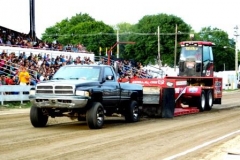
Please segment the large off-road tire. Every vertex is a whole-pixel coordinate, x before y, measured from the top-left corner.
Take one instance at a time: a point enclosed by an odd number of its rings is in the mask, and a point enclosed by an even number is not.
[[[200,112],[203,112],[205,110],[206,104],[206,100],[205,91],[202,91],[200,97],[198,97],[198,100],[197,105]]]
[[[35,127],[42,127],[46,126],[47,122],[48,122],[48,118],[49,116],[42,111],[43,110],[34,106],[32,106],[30,110],[30,118],[31,124]]]
[[[131,101],[128,107],[126,107],[125,116],[125,120],[128,122],[135,122],[139,121],[139,107],[136,101]]]
[[[88,125],[90,129],[98,129],[102,128],[102,127],[104,124],[104,109],[101,103],[97,102],[94,102],[89,110],[87,111],[86,116],[86,120]]]
[[[213,94],[212,90],[208,90],[208,92],[206,94],[206,105],[205,110],[209,111],[210,110],[212,109],[214,99],[213,101]]]

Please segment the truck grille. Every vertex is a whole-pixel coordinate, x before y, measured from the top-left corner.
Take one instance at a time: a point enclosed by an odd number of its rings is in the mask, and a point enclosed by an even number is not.
[[[74,86],[47,86],[43,85],[45,86],[41,85],[43,86],[37,86],[36,89],[36,93],[41,94],[49,94],[64,95],[73,95],[75,90]]]

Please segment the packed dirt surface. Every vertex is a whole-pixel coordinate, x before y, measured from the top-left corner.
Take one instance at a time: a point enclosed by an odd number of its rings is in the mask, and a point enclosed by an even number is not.
[[[9,159],[15,160],[52,159],[84,159],[97,160],[102,159],[106,160],[121,159],[153,160],[157,159],[198,160],[202,159],[211,160],[221,160],[226,158],[227,152],[234,150],[240,150],[240,108],[236,107],[240,102],[240,92],[224,93],[223,100],[223,105],[215,105],[212,111],[176,117],[172,119],[158,119],[142,118],[138,123],[125,123],[124,118],[120,117],[107,118],[103,129],[97,130],[90,130],[85,122],[79,122],[65,117],[52,119],[50,118],[46,127],[42,128],[35,128],[31,125],[29,117],[29,109],[22,109],[18,111],[14,110],[0,110],[0,159],[8,160]]]

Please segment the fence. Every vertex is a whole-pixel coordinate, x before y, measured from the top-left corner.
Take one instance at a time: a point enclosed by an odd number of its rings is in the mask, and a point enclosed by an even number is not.
[[[28,101],[29,99],[29,94],[30,88],[34,87],[33,86],[29,86],[15,85],[1,85],[0,88],[0,95],[1,95],[0,97],[1,105],[4,105],[4,102],[7,101],[21,101],[21,105],[23,102],[24,101]],[[27,94],[23,94],[25,93],[27,92]]]

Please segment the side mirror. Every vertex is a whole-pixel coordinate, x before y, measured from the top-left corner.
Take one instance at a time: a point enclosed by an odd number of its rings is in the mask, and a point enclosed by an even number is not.
[[[113,75],[107,75],[106,78],[106,80],[113,80]]]

